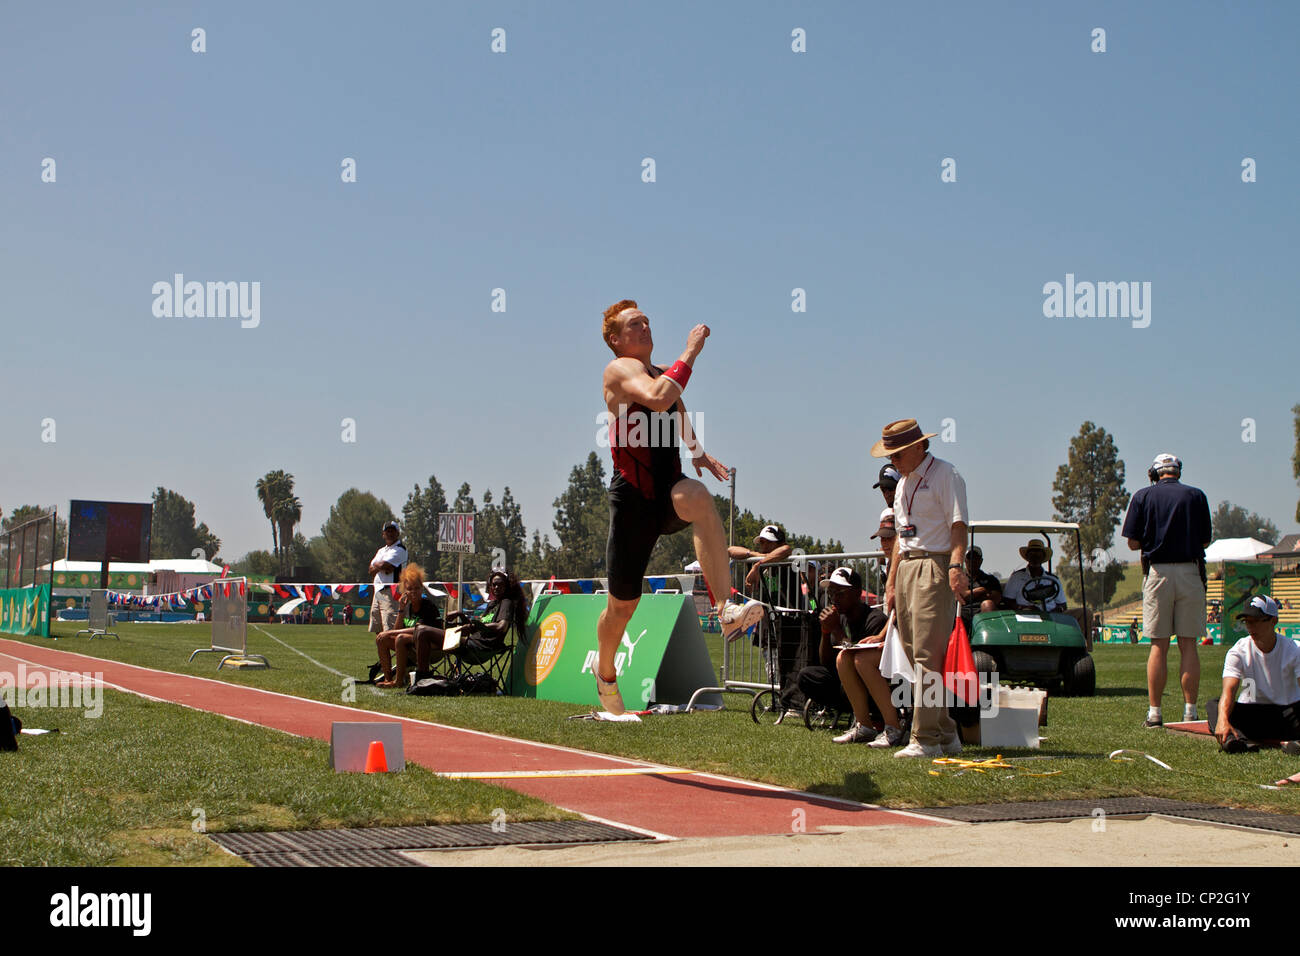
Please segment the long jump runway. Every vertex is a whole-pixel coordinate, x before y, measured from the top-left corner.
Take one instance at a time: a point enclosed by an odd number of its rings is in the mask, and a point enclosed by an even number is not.
[[[831,828],[875,826],[951,826],[950,821],[726,777],[454,727],[292,696],[211,679],[172,673],[9,640],[0,640],[0,669],[16,673],[21,662],[29,675],[42,668],[48,677],[60,673],[101,675],[105,686],[155,700],[169,702],[296,735],[328,741],[334,721],[399,721],[403,726],[405,759],[445,776],[474,778],[516,790],[593,819],[634,828],[660,838],[777,835]]]

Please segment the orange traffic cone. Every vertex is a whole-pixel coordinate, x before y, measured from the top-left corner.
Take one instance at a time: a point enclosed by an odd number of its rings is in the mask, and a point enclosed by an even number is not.
[[[384,773],[388,771],[385,752],[382,741],[372,740],[369,745],[364,772],[368,774],[373,773]]]

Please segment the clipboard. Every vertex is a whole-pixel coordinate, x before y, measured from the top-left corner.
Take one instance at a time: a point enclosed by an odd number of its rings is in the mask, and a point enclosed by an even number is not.
[[[462,633],[464,630],[464,626],[458,626],[447,628],[444,633],[443,651],[452,651],[458,649],[462,643]]]

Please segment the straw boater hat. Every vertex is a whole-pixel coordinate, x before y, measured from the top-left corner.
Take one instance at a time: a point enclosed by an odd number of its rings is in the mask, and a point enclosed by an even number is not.
[[[874,444],[871,450],[872,457],[885,458],[925,439],[935,437],[938,433],[923,434],[915,418],[891,422],[882,429],[882,438]]]
[[[1052,549],[1047,543],[1037,538],[1029,540],[1028,544],[1019,549],[1020,556],[1028,561],[1028,552],[1035,550],[1043,552],[1045,556],[1050,558],[1052,554]]]

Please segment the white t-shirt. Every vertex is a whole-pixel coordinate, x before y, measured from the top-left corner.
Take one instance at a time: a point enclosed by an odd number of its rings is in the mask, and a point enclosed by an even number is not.
[[[952,548],[951,525],[958,522],[968,523],[965,481],[952,465],[927,453],[922,462],[898,483],[893,508],[900,551],[950,552]],[[909,525],[915,525],[915,536],[907,536],[904,532]]]
[[[1033,579],[1027,567],[1018,570],[1011,575],[1003,590],[1004,598],[1013,602],[1017,605],[1030,603],[1022,595],[1023,588]],[[1060,579],[1055,575],[1048,572],[1044,569],[1038,577],[1050,579],[1056,583],[1058,590],[1057,597],[1047,601],[1046,607],[1049,612],[1065,608],[1064,592]]]
[[[1300,699],[1300,649],[1291,638],[1278,634],[1274,649],[1265,655],[1249,636],[1239,639],[1226,655],[1222,677],[1237,678],[1243,681],[1238,697],[1240,703],[1258,703],[1289,705]]]
[[[386,545],[378,550],[372,562],[385,562],[399,569],[407,563],[408,559],[407,551],[400,541],[391,546]],[[373,582],[376,586],[397,583],[395,575],[381,570],[375,574]]]

